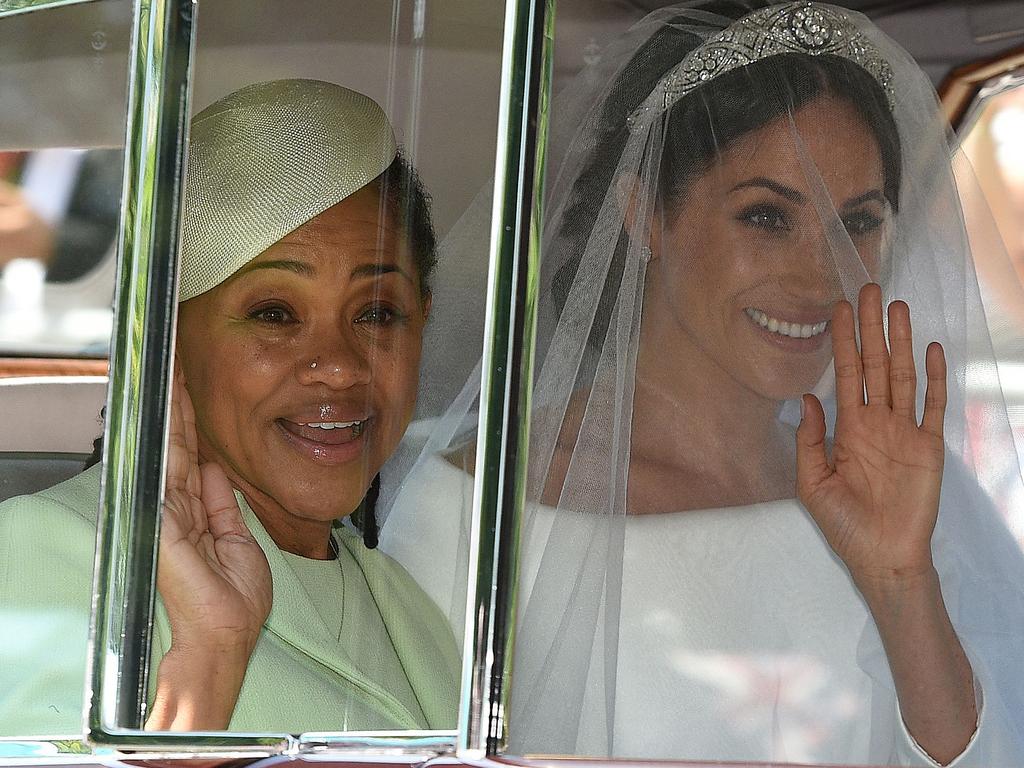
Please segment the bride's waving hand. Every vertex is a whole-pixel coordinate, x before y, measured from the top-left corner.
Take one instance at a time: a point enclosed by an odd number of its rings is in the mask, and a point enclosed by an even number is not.
[[[932,564],[931,541],[938,515],[944,458],[943,420],[946,403],[946,365],[940,344],[930,344],[926,356],[927,387],[923,414],[918,424],[916,402],[917,389],[909,309],[903,301],[889,305],[889,343],[887,347],[882,320],[881,289],[874,283],[862,288],[858,304],[861,349],[857,347],[852,306],[840,301],[833,314],[832,332],[835,361],[837,423],[830,457],[827,452],[825,413],[814,395],[803,396],[804,415],[797,433],[797,483],[799,496],[832,548],[843,561],[872,613],[887,653],[904,719],[911,734],[938,762],[947,763],[962,753],[977,728],[978,706],[975,700],[973,672],[946,611],[937,574]]]
[[[923,415],[919,425],[916,411],[917,385],[908,304],[894,301],[889,307],[889,346],[884,335],[880,286],[868,283],[861,291],[858,314],[862,349],[858,351],[852,306],[847,302],[837,303],[831,323],[836,382],[838,415],[831,459],[827,453],[825,416],[819,400],[811,394],[803,398],[804,414],[797,437],[797,479],[799,496],[856,582],[897,582],[920,577],[932,568],[930,544],[937,517],[944,459],[943,420],[946,398],[946,369],[941,345],[930,344],[926,358],[927,390]]]

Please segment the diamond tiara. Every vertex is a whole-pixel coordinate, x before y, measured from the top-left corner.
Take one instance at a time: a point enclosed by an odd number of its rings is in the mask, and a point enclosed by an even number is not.
[[[806,1],[774,6],[756,11],[740,19],[693,50],[660,81],[650,96],[628,119],[629,128],[635,131],[702,84],[722,74],[775,55],[790,53],[799,53],[812,56],[831,55],[847,59],[859,65],[878,82],[885,94],[891,108],[895,106],[891,68],[871,41],[838,9]]]

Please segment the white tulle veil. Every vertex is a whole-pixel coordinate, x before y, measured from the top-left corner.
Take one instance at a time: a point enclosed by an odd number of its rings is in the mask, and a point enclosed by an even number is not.
[[[859,14],[820,4],[699,0],[655,11],[611,44],[554,105],[542,258],[541,307],[522,550],[510,734],[514,752],[681,758],[892,763],[901,759],[895,691],[877,631],[868,617],[840,630],[864,683],[845,699],[812,696],[801,717],[807,752],[787,745],[787,676],[777,672],[763,752],[702,754],[719,742],[697,729],[711,722],[724,731],[743,729],[745,713],[689,717],[684,695],[665,711],[666,695],[631,691],[634,622],[651,621],[645,632],[683,638],[657,647],[651,669],[692,670],[691,638],[714,644],[725,613],[681,614],[675,591],[699,592],[702,579],[765,605],[829,599],[831,579],[842,588],[845,571],[820,539],[821,551],[786,553],[787,537],[773,541],[772,514],[798,529],[792,455],[781,441],[752,449],[752,434],[789,435],[799,420],[799,395],[814,389],[834,425],[830,354],[768,371],[755,347],[719,333],[731,285],[771,305],[773,293],[801,293],[823,306],[856,294],[871,279],[882,284],[884,300],[905,299],[911,308],[919,367],[929,341],[941,341],[949,364],[949,399],[945,422],[947,459],[933,553],[949,615],[973,664],[983,701],[984,739],[970,755],[980,765],[1024,763],[1024,518],[1018,457],[999,378],[998,361],[1019,357],[1012,343],[994,350],[985,288],[976,275],[972,252],[1008,264],[1005,252],[928,80],[908,54]],[[446,414],[421,427],[421,439],[403,460],[416,465],[400,488],[391,489],[381,543],[418,578],[462,633],[469,510],[478,370]],[[697,179],[720,172],[757,128],[760,113],[770,113],[775,144],[756,141],[746,149],[751,167],[770,167],[773,147],[781,168],[800,170],[807,260],[798,269],[772,244],[772,226],[797,228],[752,202],[744,226],[757,226],[762,249],[729,271],[709,257],[734,232],[676,219]],[[852,158],[868,157],[848,140],[853,123],[882,159],[882,194],[859,219],[832,196]],[[639,458],[661,407],[668,454],[684,456],[677,504],[660,492],[663,469]],[[752,638],[720,650],[735,668],[745,658],[773,658],[802,627],[781,627],[777,633]],[[823,329],[807,312],[783,326],[755,304],[746,322],[811,344]],[[722,432],[729,413],[750,413],[744,392],[776,402],[767,422]],[[826,123],[808,124],[806,109],[826,97],[845,106]],[[694,564],[684,544],[698,534],[709,551],[742,553]],[[843,706],[864,716],[851,737],[838,724]],[[700,386],[719,381],[724,365],[738,380],[711,397]],[[675,389],[660,362],[686,352]],[[639,595],[630,579],[673,573]],[[450,248],[480,246],[465,223]],[[819,567],[829,571],[821,585],[800,583]],[[722,531],[740,532],[734,546],[713,538]],[[1001,292],[1024,301],[1020,287]],[[644,348],[645,331],[659,346]],[[742,621],[725,635],[744,633]]]

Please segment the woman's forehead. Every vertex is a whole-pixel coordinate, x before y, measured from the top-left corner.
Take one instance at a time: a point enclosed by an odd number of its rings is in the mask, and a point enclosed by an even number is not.
[[[372,185],[363,188],[315,216],[280,239],[277,243],[303,245],[314,244],[323,242],[341,244],[368,240],[381,241],[393,247],[401,237],[397,219],[384,197]]]
[[[718,155],[708,174],[725,183],[740,177],[761,176],[785,180],[787,186],[804,189],[815,186],[813,177],[818,176],[830,189],[833,185],[856,187],[880,186],[884,180],[881,152],[872,132],[852,106],[841,100],[827,98],[817,100],[792,114],[788,113],[740,137]]]
[[[415,272],[413,257],[407,245],[407,239],[392,215],[388,214],[377,193],[371,188],[366,188],[320,214],[286,235],[251,261],[248,270],[278,267],[285,271],[309,277],[338,274],[350,277],[375,277],[393,274],[413,280]]]

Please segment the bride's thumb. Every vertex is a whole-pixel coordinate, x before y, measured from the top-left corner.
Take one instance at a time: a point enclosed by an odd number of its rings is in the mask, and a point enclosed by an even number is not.
[[[811,394],[804,394],[801,399],[801,419],[796,435],[797,461],[797,485],[798,495],[802,498],[820,483],[831,475],[831,467],[829,466],[825,442],[826,430],[824,410],[818,398]]]

